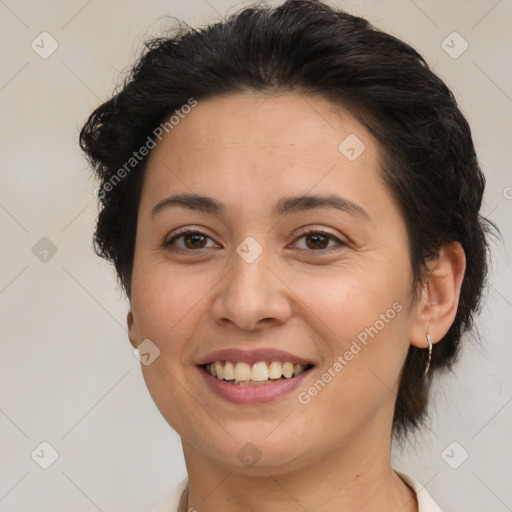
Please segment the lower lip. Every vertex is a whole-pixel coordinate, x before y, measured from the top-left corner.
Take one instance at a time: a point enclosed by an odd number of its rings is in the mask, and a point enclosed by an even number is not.
[[[274,381],[264,385],[242,386],[236,385],[212,376],[202,367],[199,367],[200,373],[207,384],[217,395],[226,400],[234,403],[243,404],[266,403],[274,401],[295,390],[309,374],[311,369],[300,374],[299,376],[288,379],[282,379]]]

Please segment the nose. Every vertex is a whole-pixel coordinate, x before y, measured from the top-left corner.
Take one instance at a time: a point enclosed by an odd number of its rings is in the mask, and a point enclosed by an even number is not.
[[[272,266],[272,259],[268,254],[268,250],[264,250],[256,260],[249,263],[245,260],[235,251],[233,253],[231,270],[219,284],[218,293],[213,302],[213,313],[215,321],[224,327],[236,327],[248,331],[255,331],[285,323],[292,313],[289,291],[282,276],[274,264]]]

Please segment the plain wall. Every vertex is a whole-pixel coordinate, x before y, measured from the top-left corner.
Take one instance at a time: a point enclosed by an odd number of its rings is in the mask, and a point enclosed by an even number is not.
[[[165,16],[177,16],[192,25],[203,25],[244,4],[227,0],[150,1],[0,1],[2,63],[0,83],[0,125],[1,169],[0,204],[0,268],[1,402],[0,511],[145,511],[186,475],[179,437],[164,421],[151,400],[126,333],[127,302],[117,288],[112,268],[93,254],[91,243],[96,213],[93,181],[77,144],[78,132],[89,113],[111,94],[120,72],[130,65],[143,40],[166,26]],[[508,0],[372,0],[333,3],[362,16],[414,46],[451,88],[470,123],[479,157],[488,181],[483,212],[499,225],[503,238],[494,243],[493,269],[485,305],[478,322],[482,342],[468,339],[455,375],[442,378],[435,389],[435,405],[429,428],[395,458],[394,468],[409,473],[422,483],[445,511],[496,512],[512,509],[511,466],[512,389],[511,384],[512,274],[508,261],[512,237],[512,174],[510,169],[512,125],[511,31],[512,3]],[[455,30],[470,44],[459,58],[453,58],[441,47],[444,40]],[[58,460],[44,470],[30,456],[46,440],[58,453]],[[52,43],[41,32],[46,31],[59,43],[56,51],[45,60],[30,46],[33,40],[47,51]],[[445,460],[461,458],[464,449],[469,458],[455,470]]]

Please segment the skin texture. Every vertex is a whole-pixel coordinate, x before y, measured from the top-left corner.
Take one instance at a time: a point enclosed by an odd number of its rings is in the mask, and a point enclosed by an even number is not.
[[[140,203],[128,324],[130,341],[134,347],[148,338],[160,349],[160,355],[150,366],[141,366],[146,384],[161,414],[181,436],[190,484],[189,506],[201,511],[234,510],[376,510],[417,511],[415,495],[391,470],[390,439],[394,404],[401,370],[410,344],[426,348],[428,331],[434,343],[441,339],[454,320],[464,268],[464,253],[457,242],[442,248],[437,259],[429,263],[430,281],[413,301],[411,268],[405,224],[378,172],[380,147],[367,130],[345,111],[325,99],[293,93],[280,94],[242,93],[202,101],[162,139],[150,156]],[[256,405],[232,404],[218,397],[205,384],[195,363],[214,349],[276,347],[311,361],[315,366],[298,389],[274,402]],[[319,379],[364,329],[374,325],[395,303],[403,307],[308,404],[300,404],[297,396]],[[370,218],[332,208],[313,209],[278,217],[270,212],[280,198],[307,194],[326,195],[334,193],[362,207]],[[154,216],[150,212],[158,202],[176,193],[194,193],[212,197],[226,205],[223,217],[182,207],[166,207]],[[204,248],[196,249],[182,237],[165,247],[179,227],[191,226],[207,236]],[[337,148],[350,133],[365,143],[365,151],[351,162]],[[250,235],[262,248],[261,256],[247,264],[235,250]],[[261,458],[253,467],[246,467],[236,455],[247,442],[256,446]],[[306,227],[332,234],[326,247],[301,235]]]

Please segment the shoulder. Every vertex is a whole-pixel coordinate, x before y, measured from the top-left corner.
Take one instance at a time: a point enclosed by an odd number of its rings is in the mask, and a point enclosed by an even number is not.
[[[434,501],[428,493],[423,485],[419,482],[413,478],[406,474],[395,470],[394,472],[416,493],[418,504],[418,512],[443,512],[440,508]]]
[[[147,512],[177,512],[180,499],[182,494],[185,489],[188,482],[188,478],[185,478],[174,488],[172,492],[159,502],[151,509]]]

